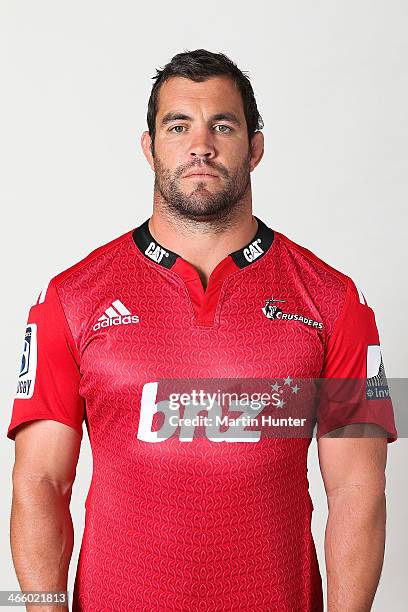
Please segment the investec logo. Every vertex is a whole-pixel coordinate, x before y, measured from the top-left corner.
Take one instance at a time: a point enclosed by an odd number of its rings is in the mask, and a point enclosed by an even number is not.
[[[254,240],[249,246],[243,249],[243,254],[245,258],[248,262],[251,262],[258,258],[258,257],[264,253],[264,250],[260,247],[261,242],[261,238],[257,238],[259,239]]]
[[[97,323],[93,326],[94,332],[102,328],[112,326],[135,323],[139,323],[139,319],[138,315],[132,315],[130,311],[126,308],[120,300],[115,300],[110,307],[106,309],[104,314],[99,318]]]

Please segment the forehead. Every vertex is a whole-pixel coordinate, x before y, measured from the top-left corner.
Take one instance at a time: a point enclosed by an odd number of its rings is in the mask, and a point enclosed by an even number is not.
[[[230,78],[223,76],[216,76],[201,82],[196,82],[183,77],[172,77],[163,84],[159,91],[157,109],[157,118],[160,118],[169,111],[182,111],[188,108],[192,110],[199,107],[208,109],[209,112],[232,111],[243,117],[244,113],[241,95],[234,82]]]

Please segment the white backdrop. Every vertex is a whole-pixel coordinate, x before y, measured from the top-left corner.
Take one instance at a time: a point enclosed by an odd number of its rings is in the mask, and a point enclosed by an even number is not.
[[[18,589],[8,542],[13,443],[6,438],[28,308],[49,277],[72,265],[93,249],[132,228],[151,215],[153,175],[142,154],[138,140],[146,125],[147,101],[156,67],[162,67],[178,52],[200,48],[224,52],[249,74],[265,126],[266,149],[264,159],[252,175],[254,212],[275,229],[281,231],[351,277],[360,286],[376,314],[388,378],[407,376],[408,350],[406,317],[408,129],[408,5],[402,0],[254,1],[240,5],[237,1],[195,3],[182,1],[143,4],[129,1],[75,0],[0,0],[1,124],[0,155],[1,172],[0,191],[3,236],[1,242],[2,281],[1,422],[3,435],[0,441],[2,492],[0,543],[2,569],[0,589]],[[388,446],[387,492],[388,496],[386,559],[373,611],[406,611],[407,594],[403,572],[407,549],[406,439]],[[83,526],[84,501],[90,481],[91,455],[85,431],[72,502],[76,546],[71,564],[69,588],[71,592]],[[323,547],[326,502],[313,440],[309,455],[309,476],[314,507],[313,530],[325,583]]]

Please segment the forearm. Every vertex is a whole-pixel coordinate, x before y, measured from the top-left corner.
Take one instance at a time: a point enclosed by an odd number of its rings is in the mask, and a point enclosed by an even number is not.
[[[356,487],[352,490],[337,492],[329,498],[329,515],[326,529],[325,546],[327,577],[328,612],[370,612],[382,569],[385,543],[386,502],[384,491],[370,491],[363,487]]]
[[[71,490],[61,491],[52,483],[44,479],[30,479],[24,478],[13,483],[13,498],[11,516],[11,544],[13,559],[21,590],[26,591],[67,591],[68,570],[73,548],[73,527],[69,507]],[[27,606],[27,610],[37,612],[62,612],[69,609],[59,606],[39,606]]]

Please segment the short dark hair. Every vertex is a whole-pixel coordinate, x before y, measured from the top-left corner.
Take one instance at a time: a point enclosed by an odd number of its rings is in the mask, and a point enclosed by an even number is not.
[[[241,94],[246,122],[249,142],[257,130],[264,128],[264,123],[258,110],[252,86],[247,73],[240,70],[235,63],[222,53],[214,53],[204,49],[199,49],[192,51],[185,51],[176,55],[160,70],[156,69],[156,75],[152,78],[155,82],[152,88],[148,103],[147,119],[148,129],[152,142],[151,150],[154,155],[154,141],[156,128],[155,126],[157,111],[158,94],[161,86],[164,82],[172,77],[182,77],[190,79],[196,82],[201,82],[215,76],[225,75],[233,80]]]

